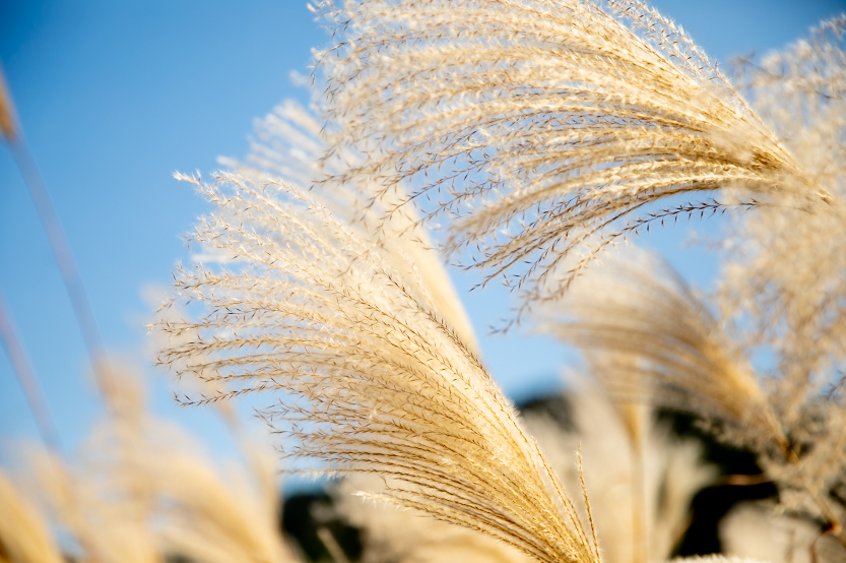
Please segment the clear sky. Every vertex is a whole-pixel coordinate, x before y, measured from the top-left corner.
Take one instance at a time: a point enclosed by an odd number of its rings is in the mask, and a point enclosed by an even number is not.
[[[167,392],[167,376],[150,367],[144,328],[150,311],[142,296],[147,287],[167,287],[174,263],[187,255],[181,238],[205,207],[196,195],[170,178],[173,171],[214,170],[217,155],[243,156],[253,120],[287,97],[304,99],[305,93],[291,84],[290,71],[307,72],[312,47],[326,46],[327,40],[301,0],[214,1],[210,0],[0,0],[0,56],[27,142],[38,163],[71,246],[107,350],[128,357],[157,379],[153,402],[158,410],[177,417],[206,436],[213,449],[224,450],[220,429],[206,413],[174,408]],[[46,239],[9,151],[0,145],[0,291],[33,364],[45,386],[49,408],[58,423],[64,443],[74,445],[97,415],[96,400],[88,379],[83,344]],[[845,0],[738,0],[698,2],[663,0],[652,3],[683,26],[714,57],[725,63],[731,56],[775,49],[802,35],[810,25],[846,9]],[[507,313],[508,294],[489,288],[464,300],[480,335],[483,354],[496,378],[512,396],[523,397],[542,386],[551,386],[569,355],[553,342],[531,335],[486,336],[488,326]],[[6,357],[0,356],[0,466],[15,458],[14,440],[35,436],[35,427]],[[675,250],[679,267],[696,281],[707,279],[710,263],[699,253]],[[688,224],[651,242],[665,249],[693,228]],[[462,291],[476,279],[471,275],[457,279]]]

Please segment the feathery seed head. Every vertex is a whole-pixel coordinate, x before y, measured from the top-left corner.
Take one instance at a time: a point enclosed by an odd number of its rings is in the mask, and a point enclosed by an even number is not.
[[[227,391],[196,399],[197,403],[215,402],[247,392],[274,391],[291,396],[265,411],[267,416],[293,444],[287,451],[291,465],[311,458],[325,461],[324,472],[377,474],[386,479],[385,499],[501,539],[541,561],[597,561],[596,547],[584,532],[572,503],[564,494],[534,442],[524,432],[512,408],[475,355],[439,317],[427,292],[404,278],[385,248],[362,236],[359,229],[336,217],[317,195],[257,171],[243,170],[218,174],[213,184],[197,183],[199,189],[217,208],[199,223],[194,235],[205,251],[229,253],[236,259],[225,264],[198,265],[193,271],[180,271],[176,283],[183,297],[198,302],[204,311],[194,320],[161,323],[160,329],[176,337],[190,332],[193,341],[167,348],[160,357],[179,372],[223,384]]]
[[[414,189],[403,201],[418,203],[427,219],[444,215],[456,218],[445,246],[455,254],[471,250],[472,266],[486,269],[488,280],[511,272],[526,302],[549,299],[562,293],[598,252],[650,220],[649,210],[656,201],[682,194],[700,201],[716,189],[734,190],[744,201],[785,189],[785,183],[805,188],[806,173],[719,71],[678,26],[638,1],[607,2],[528,0],[509,2],[427,0],[348,2],[341,8],[325,2],[324,13],[342,43],[318,57],[326,87],[329,136],[333,150],[353,150],[363,155],[360,162],[328,176],[339,183],[360,177],[379,177],[385,186],[376,199],[401,180],[409,180]],[[562,275],[558,267],[574,249],[584,249],[584,257]]]

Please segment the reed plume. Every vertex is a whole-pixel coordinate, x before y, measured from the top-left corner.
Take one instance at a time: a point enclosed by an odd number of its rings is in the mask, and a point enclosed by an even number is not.
[[[361,177],[378,178],[388,195],[401,180],[410,179],[415,189],[398,204],[419,203],[427,218],[448,217],[453,220],[445,248],[460,256],[464,249],[471,250],[471,265],[486,270],[486,281],[502,275],[506,282],[522,290],[524,307],[561,295],[598,252],[642,227],[698,209],[724,209],[728,204],[711,201],[714,190],[730,192],[733,205],[751,205],[781,191],[816,200],[826,194],[811,183],[801,164],[682,29],[639,1],[522,0],[517,2],[472,0],[458,4],[441,0],[345,2],[340,8],[327,1],[321,7],[338,43],[317,57],[326,92],[324,104],[332,150],[356,152],[360,160],[326,179],[341,182]]]
[[[784,420],[798,427],[800,418],[809,416],[810,404],[828,404],[834,412],[843,408],[842,382],[846,363],[846,163],[843,139],[846,132],[846,53],[843,40],[846,23],[846,15],[822,23],[808,36],[781,52],[771,53],[762,60],[760,66],[746,66],[741,73],[756,107],[785,137],[792,152],[803,161],[815,184],[826,190],[825,200],[805,201],[787,195],[738,220],[728,244],[729,258],[721,278],[718,296],[722,314],[748,329],[750,341],[772,353],[774,369],[780,374],[777,395]],[[831,424],[829,428],[839,432],[840,424]]]
[[[178,556],[189,560],[215,562],[246,561],[287,563],[296,561],[277,532],[277,500],[275,464],[266,456],[253,451],[246,462],[224,472],[209,461],[192,438],[176,425],[152,415],[144,399],[144,389],[128,369],[104,364],[96,371],[108,414],[92,430],[82,450],[69,459],[60,459],[52,452],[32,451],[23,468],[33,482],[29,496],[50,509],[51,526],[37,530],[36,522],[13,497],[7,497],[0,523],[0,546],[8,545],[12,562],[34,563],[64,560],[58,553],[54,537],[61,538],[65,554],[81,561],[114,562],[163,562]],[[8,494],[8,483],[0,478],[0,494]],[[17,517],[16,523],[6,526],[7,507],[9,517]]]
[[[402,275],[406,284],[418,284],[421,290],[429,294],[436,311],[472,352],[478,354],[478,346],[472,325],[427,231],[420,223],[418,214],[412,206],[406,206],[394,213],[386,224],[381,221],[385,208],[395,204],[405,190],[402,185],[391,200],[372,201],[381,186],[372,178],[359,178],[356,182],[345,185],[343,189],[321,191],[322,201],[341,219],[357,230],[357,235],[375,242],[386,249],[384,255]],[[256,124],[255,136],[244,164],[230,159],[226,163],[236,168],[250,168],[280,177],[303,189],[310,189],[327,171],[338,171],[356,159],[351,153],[335,154],[333,158],[327,158],[328,148],[320,133],[321,127],[313,112],[290,100],[286,100]]]
[[[840,561],[846,558],[846,547],[829,535],[820,537],[818,527],[812,521],[782,510],[770,501],[742,503],[729,513],[720,525],[720,536],[724,552],[758,561],[805,563],[813,563],[817,561]]]
[[[31,501],[4,473],[0,472],[0,505],[4,506],[0,514],[0,561],[26,563],[59,563],[64,560],[50,532],[44,517]]]
[[[846,401],[842,388],[846,366],[846,163],[843,139],[846,132],[846,53],[844,41],[846,14],[820,23],[809,35],[782,51],[768,54],[757,64],[747,64],[740,68],[740,79],[757,110],[785,140],[785,144],[802,164],[812,182],[826,197],[808,200],[789,193],[781,194],[754,212],[737,218],[727,243],[728,258],[716,293],[721,314],[742,329],[744,338],[758,353],[769,356],[770,399],[799,459],[792,463],[768,459],[762,464],[783,486],[782,501],[787,505],[821,513],[831,532],[846,546],[841,524],[846,513],[846,505],[837,491],[846,484]]]
[[[541,446],[566,487],[572,487],[580,479],[567,460],[573,448],[581,447],[587,488],[597,526],[603,558],[607,563],[629,563],[670,560],[689,524],[690,503],[696,493],[716,478],[716,469],[703,461],[701,449],[697,443],[673,436],[667,427],[656,420],[654,411],[647,403],[638,403],[643,418],[639,435],[633,435],[625,414],[628,409],[593,378],[585,377],[568,377],[567,403],[574,427],[565,428],[546,413],[526,414],[526,426]]]
[[[839,394],[815,395],[806,381],[797,381],[794,372],[758,373],[749,357],[753,350],[735,344],[744,340],[730,334],[698,296],[670,269],[651,259],[634,260],[631,248],[627,259],[609,259],[575,283],[558,314],[546,322],[550,331],[582,350],[586,358],[602,368],[597,374],[617,401],[649,401],[659,406],[694,413],[709,423],[720,439],[753,451],[767,478],[778,485],[782,510],[791,510],[808,518],[821,518],[839,536],[844,507],[835,491],[842,486],[846,468],[843,422],[844,404]],[[787,397],[786,389],[795,394]]]
[[[324,126],[290,103],[260,123],[251,155],[208,181],[181,175],[212,203],[214,212],[200,219],[193,235],[202,259],[176,273],[177,298],[188,301],[186,318],[161,321],[157,328],[174,339],[160,356],[178,375],[211,384],[211,390],[186,399],[189,404],[217,403],[248,393],[274,393],[274,404],[261,412],[279,432],[290,470],[382,478],[376,498],[497,539],[539,561],[599,561],[591,511],[581,512],[482,365],[470,326],[434,254],[423,223],[448,219],[447,252],[486,271],[484,282],[502,276],[522,294],[521,312],[565,298],[552,330],[581,348],[609,394],[630,448],[646,468],[649,421],[637,400],[691,410],[711,421],[721,437],[755,451],[767,477],[778,484],[781,505],[838,536],[843,504],[832,491],[845,485],[846,451],[841,367],[846,347],[843,156],[843,19],[824,23],[811,39],[769,59],[743,84],[751,105],[679,27],[638,1],[512,0],[351,0],[340,7],[328,0],[317,6],[338,43],[316,57],[321,91],[314,104]],[[620,263],[586,270],[606,249],[645,228],[692,213],[715,213],[734,208],[750,211],[734,221],[725,281],[718,291],[719,309],[712,308],[668,268]],[[669,532],[649,547],[640,541],[650,530],[632,528],[631,558],[668,557]],[[778,370],[763,369],[753,357],[762,344],[778,359]],[[782,97],[799,110],[799,121],[778,105]],[[634,486],[625,519],[637,512]],[[578,487],[590,492],[581,472]]]
[[[387,483],[382,499],[482,532],[510,544],[541,561],[598,561],[598,549],[534,441],[525,433],[513,410],[477,357],[442,319],[418,283],[406,282],[384,250],[335,215],[313,194],[266,174],[243,170],[218,174],[212,184],[189,178],[216,209],[200,220],[192,237],[212,254],[231,256],[231,261],[179,271],[176,281],[180,294],[200,307],[194,320],[164,322],[158,328],[175,337],[190,333],[193,341],[164,350],[160,359],[182,375],[225,384],[227,391],[194,398],[195,405],[223,400],[249,392],[273,392],[286,396],[264,412],[290,442],[287,461],[324,460],[321,472],[379,474]]]
[[[553,313],[546,315],[543,321],[548,331],[583,351],[589,361],[599,368],[594,371],[615,399],[675,407],[693,404],[701,415],[722,420],[743,433],[746,447],[754,444],[763,448],[787,448],[787,443],[777,415],[768,401],[767,394],[752,365],[724,331],[713,314],[677,273],[651,255],[630,246],[625,253],[610,257],[574,285],[572,290]]]
[[[401,563],[413,563],[425,561],[483,561],[487,563],[529,563],[536,560],[514,547],[499,541],[481,532],[427,517],[416,512],[404,511],[373,500],[372,495],[384,493],[384,483],[376,476],[353,476],[344,480],[333,494],[337,514],[361,530],[364,548],[360,563],[380,563],[386,561]],[[572,465],[572,451],[566,462]]]

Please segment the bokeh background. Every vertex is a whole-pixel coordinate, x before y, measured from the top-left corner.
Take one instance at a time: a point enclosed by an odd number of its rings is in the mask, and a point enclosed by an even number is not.
[[[40,169],[77,263],[105,349],[133,364],[155,381],[150,397],[155,411],[176,419],[201,436],[217,456],[226,456],[232,447],[215,416],[200,409],[181,409],[171,400],[168,375],[154,368],[145,328],[158,295],[167,288],[174,263],[191,259],[181,237],[206,208],[200,198],[171,178],[172,171],[214,171],[217,155],[244,156],[253,121],[286,97],[306,102],[308,94],[291,76],[308,76],[312,48],[328,46],[329,40],[301,0],[212,1],[208,0],[0,0],[0,60],[16,105],[23,136]],[[44,231],[8,147],[0,146],[0,294],[30,359],[43,384],[48,405],[67,450],[77,447],[101,409],[92,385],[85,348]],[[706,2],[659,0],[652,4],[682,25],[723,67],[734,57],[765,53],[802,36],[815,22],[846,10],[845,0],[713,0]],[[574,363],[571,355],[554,341],[518,328],[505,336],[489,335],[489,327],[507,315],[511,296],[497,287],[467,293],[479,275],[454,272],[456,283],[478,333],[485,361],[508,394],[517,400],[557,387],[561,370]],[[701,241],[720,222],[682,223],[673,229],[642,237],[642,242],[670,255],[677,267],[695,283],[707,288],[717,268]],[[16,463],[22,441],[37,439],[36,427],[6,356],[0,356],[0,467]],[[243,403],[240,407],[247,417],[253,404]]]

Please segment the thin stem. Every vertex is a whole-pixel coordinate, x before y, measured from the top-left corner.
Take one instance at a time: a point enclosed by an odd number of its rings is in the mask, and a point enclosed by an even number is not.
[[[88,298],[71,253],[70,248],[36,163],[19,134],[8,140],[11,151],[18,166],[28,191],[35,205],[38,216],[46,233],[82,335],[92,369],[96,369],[96,362],[102,355],[102,347]]]
[[[633,555],[632,559],[633,563],[649,563],[649,550],[647,532],[645,525],[647,517],[643,456],[640,441],[632,442],[630,450],[631,476],[630,482],[631,492]]]
[[[15,375],[35,420],[41,438],[46,447],[57,454],[63,451],[59,435],[46,402],[43,390],[12,323],[3,299],[0,296],[0,339],[12,366]]]

